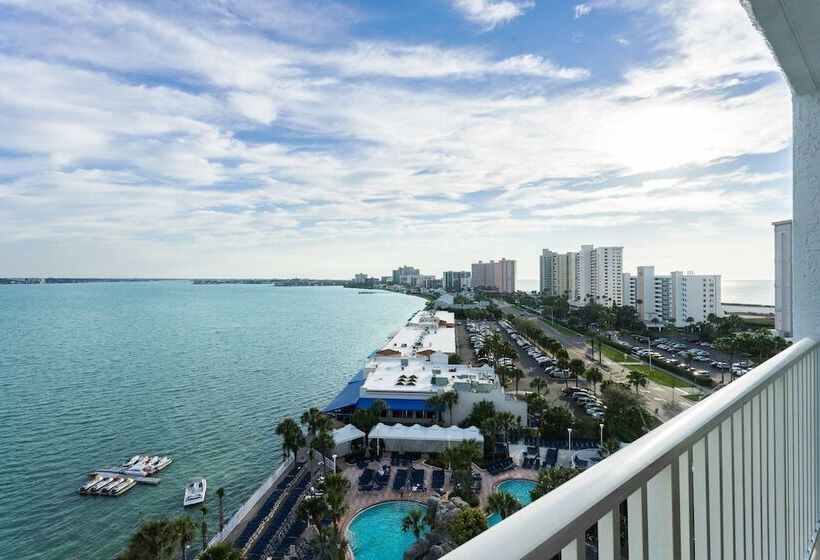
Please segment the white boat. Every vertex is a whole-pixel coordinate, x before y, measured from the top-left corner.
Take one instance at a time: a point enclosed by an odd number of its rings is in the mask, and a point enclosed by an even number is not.
[[[117,496],[122,494],[131,489],[135,484],[136,486],[136,481],[128,477],[123,484],[117,487],[117,489],[110,494]]]
[[[98,493],[103,494],[108,494],[110,490],[111,490],[125,480],[121,477],[114,477],[110,483],[106,485],[99,489],[98,488]]]
[[[140,455],[135,455],[123,464],[122,466],[127,468],[131,467],[140,461],[141,457]]]
[[[105,495],[119,495],[122,489],[129,484],[129,481],[133,483],[133,479],[129,478],[119,479],[119,481],[117,484],[104,490]]]
[[[195,505],[204,502],[206,493],[207,485],[205,478],[201,477],[197,477],[189,480],[186,486],[183,503],[184,507]]]
[[[157,471],[161,470],[165,468],[172,463],[172,459],[171,458],[166,456],[167,457],[162,457],[159,461],[156,466]]]
[[[103,477],[97,482],[95,484],[88,488],[87,493],[92,494],[97,493],[100,489],[109,484],[114,479],[110,477]]]
[[[88,494],[90,489],[94,486],[98,484],[103,478],[99,475],[95,475],[90,480],[81,486],[79,490],[80,494]]]

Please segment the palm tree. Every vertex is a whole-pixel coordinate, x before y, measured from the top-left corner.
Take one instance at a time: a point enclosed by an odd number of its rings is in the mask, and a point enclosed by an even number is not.
[[[519,384],[520,380],[524,378],[525,376],[524,372],[518,368],[512,368],[509,373],[510,377],[515,381],[515,392],[518,393]]]
[[[454,390],[446,391],[443,393],[441,395],[442,404],[449,410],[450,420],[450,425],[453,425],[453,407],[458,403],[459,397],[458,392]]]
[[[508,454],[509,452],[509,439],[508,435],[510,430],[514,428],[517,424],[515,415],[508,411],[498,412],[495,418],[499,428],[501,429],[504,434],[504,439]]]
[[[338,536],[339,527],[338,523],[348,510],[348,503],[346,497],[350,482],[340,474],[334,473],[326,476],[324,481],[325,495],[334,529]]]
[[[225,522],[224,521],[224,501],[225,491],[223,487],[219,487],[216,491],[216,494],[218,498],[219,524],[219,533],[223,530]]]
[[[375,417],[377,423],[379,422],[381,417],[386,413],[389,408],[386,402],[381,399],[377,399],[372,403],[371,407],[371,411]]]
[[[177,541],[172,521],[166,518],[158,518],[145,521],[131,537],[127,549],[119,558],[126,560],[172,560]]]
[[[423,530],[427,527],[428,523],[425,514],[419,509],[413,509],[405,515],[401,522],[401,526],[402,532],[412,532],[416,539],[418,540]]]
[[[540,396],[542,389],[546,389],[545,394],[549,393],[548,392],[548,384],[544,378],[537,377],[531,380],[530,385],[531,389],[535,391]]]
[[[336,446],[333,436],[330,432],[322,430],[317,433],[311,443],[312,447],[314,448],[325,457],[328,457]],[[323,472],[325,472],[326,465],[324,460],[323,462]]]
[[[520,502],[515,496],[508,492],[502,491],[495,491],[487,497],[488,505],[486,509],[487,513],[498,513],[501,518],[504,519],[522,508],[522,504]]]
[[[321,521],[323,517],[328,511],[328,504],[324,497],[316,496],[303,499],[297,509],[297,515],[305,522],[314,526],[317,531],[321,530]]]
[[[628,375],[628,380],[629,384],[634,386],[636,391],[636,395],[639,394],[639,387],[645,387],[647,384],[647,375],[641,372],[632,370]]]
[[[206,521],[207,507],[203,506],[200,511],[202,516],[201,519],[201,527],[200,525],[201,532],[202,548],[203,550],[207,548],[207,525]]]
[[[584,363],[581,359],[575,358],[569,362],[569,370],[575,375],[576,387],[578,386],[578,381],[579,377],[583,375],[585,371]]]
[[[293,453],[295,459],[299,449],[304,443],[304,436],[298,424],[293,419],[286,417],[276,427],[275,433],[283,438],[283,459],[290,453]]]
[[[312,435],[321,430],[330,430],[332,426],[332,420],[316,407],[312,407],[303,412],[300,418],[300,422],[308,427],[308,433]]]
[[[183,560],[187,560],[187,549],[190,542],[194,539],[196,527],[194,523],[190,517],[186,515],[175,519],[173,523],[173,531],[181,550]]]
[[[241,550],[235,548],[231,542],[227,541],[223,541],[203,550],[198,557],[198,560],[245,560],[246,556]]]
[[[438,419],[438,423],[441,423],[442,419],[441,417],[442,411],[447,407],[443,401],[442,394],[436,393],[429,397],[426,401],[426,407],[436,412]]]
[[[616,438],[611,438],[604,441],[601,447],[601,453],[604,457],[608,457],[616,452],[620,449],[620,443]]]
[[[585,372],[585,377],[593,386],[593,391],[595,394],[597,384],[603,381],[603,374],[597,367],[593,367]]]
[[[319,530],[316,536],[311,542],[311,549],[312,555],[315,560],[345,560],[346,556],[347,542],[339,536],[337,532],[331,527],[327,527]]]

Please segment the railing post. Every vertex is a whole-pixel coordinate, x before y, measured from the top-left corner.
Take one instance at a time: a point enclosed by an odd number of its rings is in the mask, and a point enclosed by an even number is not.
[[[645,493],[643,489],[640,489],[628,496],[627,503],[628,556],[632,560],[647,560],[645,541],[646,536],[645,513]]]

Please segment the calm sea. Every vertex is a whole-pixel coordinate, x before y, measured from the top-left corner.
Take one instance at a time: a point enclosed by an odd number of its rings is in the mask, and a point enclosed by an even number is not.
[[[722,290],[722,301],[725,303],[733,303],[763,305],[774,306],[774,284],[773,280],[729,280],[723,279],[721,288]],[[517,279],[516,286],[519,290],[530,291],[539,289],[539,283],[538,279],[528,279]]]
[[[280,447],[272,429],[281,418],[328,402],[360,366],[364,358],[422,304],[418,298],[386,293],[366,295],[341,288],[286,288],[246,285],[196,286],[186,282],[148,282],[26,286],[0,286],[0,540],[3,558],[63,559],[114,558],[139,522],[151,516],[180,514],[185,480],[198,474],[207,477],[210,492],[225,487],[227,514],[236,510],[280,460]],[[170,455],[174,460],[157,487],[138,486],[118,498],[82,497],[76,493],[88,470],[118,463],[136,453]],[[216,498],[210,493],[208,520],[212,534],[217,528]]]

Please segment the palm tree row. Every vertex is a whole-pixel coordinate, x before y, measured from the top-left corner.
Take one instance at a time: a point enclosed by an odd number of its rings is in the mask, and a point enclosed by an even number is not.
[[[177,556],[174,551],[179,550],[181,559],[188,560],[188,550],[195,537],[196,531],[196,525],[188,515],[176,518],[161,518],[151,519],[142,523],[130,538],[126,550],[118,556],[118,560],[174,560]],[[207,547],[207,527],[205,519],[207,509],[203,507],[200,525],[200,531],[202,543],[202,551],[199,555],[199,560],[244,560],[244,553],[234,548],[230,542],[222,542],[211,547]]]
[[[344,560],[347,544],[340,531],[340,522],[348,510],[347,492],[349,488],[349,481],[340,474],[333,473],[326,476],[324,482],[320,484],[321,495],[305,498],[298,506],[297,515],[307,523],[313,526],[317,534],[311,543],[312,547],[313,557],[319,560]],[[327,518],[333,522],[331,527],[322,526],[322,520]]]
[[[427,407],[437,412],[438,414],[439,424],[441,421],[441,411],[449,409],[450,419],[450,425],[453,425],[453,408],[458,402],[458,392],[454,390],[450,390],[435,394],[428,398],[426,402]]]

